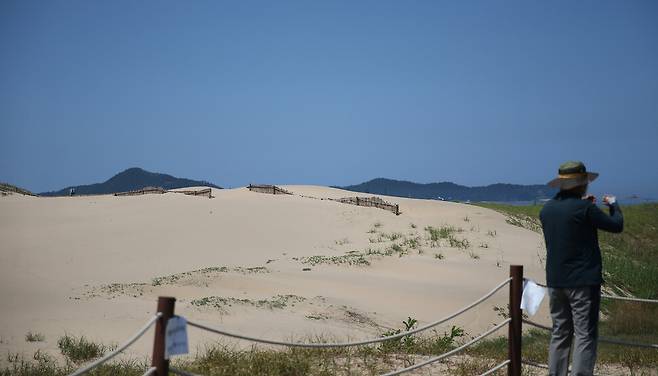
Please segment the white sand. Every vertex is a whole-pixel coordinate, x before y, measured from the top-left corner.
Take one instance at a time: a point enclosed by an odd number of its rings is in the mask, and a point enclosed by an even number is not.
[[[173,194],[123,197],[97,196],[41,198],[12,195],[0,199],[0,352],[31,352],[40,348],[56,354],[57,338],[66,333],[85,336],[106,343],[118,343],[128,337],[154,313],[158,294],[177,297],[176,313],[244,334],[279,339],[321,335],[339,340],[375,337],[388,328],[401,326],[401,321],[412,315],[422,324],[441,318],[481,296],[507,277],[510,264],[524,264],[526,276],[542,282],[545,276],[538,257],[544,254],[541,235],[506,223],[504,215],[475,206],[454,203],[379,196],[400,206],[401,216],[386,211],[297,196],[261,194],[242,189],[213,190],[214,199]],[[323,265],[303,265],[302,258],[316,255],[343,256],[347,251],[383,250],[392,242],[370,243],[378,234],[367,233],[379,222],[378,233],[400,232],[407,237],[421,236],[423,255],[411,248],[409,255],[368,258],[371,266]],[[437,329],[442,332],[457,324],[473,335],[501,320],[492,307],[507,305],[507,288],[482,306]],[[249,300],[269,299],[278,295],[292,294],[306,299],[295,304],[291,299],[284,308],[259,307],[238,302],[222,308],[193,306],[191,300],[214,296]],[[444,242],[436,249],[427,244],[425,226],[437,227],[448,224],[464,230],[454,236],[470,240],[470,250],[451,248]],[[306,196],[335,198],[355,196],[354,192],[311,186],[285,186],[289,191]],[[224,265],[230,269],[225,272],[192,273],[169,283],[152,286],[153,278]],[[152,345],[151,332],[132,349],[132,355],[149,355]],[[190,328],[193,349],[216,338]],[[24,335],[29,331],[44,333],[46,342],[26,343]],[[114,293],[101,286],[114,283],[143,285],[122,285]],[[249,272],[243,268],[265,266],[269,272]],[[547,322],[545,302],[537,320]],[[445,258],[441,260],[433,257],[440,252]]]

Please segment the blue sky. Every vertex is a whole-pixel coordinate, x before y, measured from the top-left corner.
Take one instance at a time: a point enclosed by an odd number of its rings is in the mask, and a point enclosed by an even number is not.
[[[548,182],[562,161],[578,158],[602,175],[594,185],[598,191],[658,197],[658,152],[658,1],[484,1],[480,2],[396,1],[207,1],[4,1],[0,2],[0,179],[38,192],[105,180],[125,168],[137,166],[178,176],[209,180],[226,187],[253,183],[348,185],[380,176],[421,182],[452,181],[469,186],[504,182],[528,184]]]

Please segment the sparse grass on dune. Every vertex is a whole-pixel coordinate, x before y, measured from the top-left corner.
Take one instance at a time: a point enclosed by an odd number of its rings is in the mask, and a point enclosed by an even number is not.
[[[253,307],[273,309],[281,309],[286,308],[290,303],[293,307],[297,303],[303,302],[307,299],[298,295],[277,295],[267,299],[258,299],[258,300],[239,298],[214,296],[199,298],[190,301],[190,304],[197,307],[210,307],[224,312],[228,307],[235,305],[254,306]]]
[[[0,182],[0,193],[5,194],[9,194],[16,193],[20,194],[25,195],[35,196],[36,195],[28,190],[15,186],[11,184],[5,183]]]
[[[26,342],[41,342],[45,341],[45,336],[41,333],[29,331],[26,335],[25,338]]]

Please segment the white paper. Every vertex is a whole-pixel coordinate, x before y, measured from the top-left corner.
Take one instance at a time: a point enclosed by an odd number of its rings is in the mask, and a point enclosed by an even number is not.
[[[521,309],[525,310],[530,316],[535,315],[546,293],[547,289],[543,287],[537,285],[534,281],[530,280],[525,280],[524,287],[521,302]]]
[[[176,355],[187,354],[189,351],[188,347],[187,324],[185,317],[175,316],[168,319],[165,336],[165,359],[169,359],[171,356]]]

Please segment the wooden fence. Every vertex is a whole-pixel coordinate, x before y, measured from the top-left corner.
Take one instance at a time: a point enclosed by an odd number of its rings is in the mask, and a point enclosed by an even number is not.
[[[394,214],[399,215],[400,213],[398,204],[393,204],[389,203],[378,197],[373,196],[371,197],[360,197],[350,197],[338,199],[333,199],[333,201],[360,206],[370,207],[374,207],[382,209],[393,212]]]
[[[192,190],[172,191],[168,191],[170,192],[177,193],[181,193],[186,195],[199,196],[208,196],[208,198],[213,198],[212,193],[212,189],[210,188],[205,188],[207,189],[196,190]]]
[[[211,188],[207,188],[199,190],[179,190],[181,191],[166,190],[160,187],[146,187],[139,190],[124,192],[115,193],[114,196],[129,196],[149,194],[162,194],[170,192],[175,193],[179,193],[187,195],[198,196],[206,196],[209,198],[213,198]]]
[[[251,191],[256,192],[274,194],[274,195],[279,194],[293,195],[292,194],[292,193],[286,190],[281,188],[274,185],[254,185],[250,184],[247,188]]]
[[[131,196],[135,195],[152,194],[163,194],[167,192],[165,189],[158,187],[145,187],[145,188],[138,190],[123,192],[115,193],[114,196]]]

